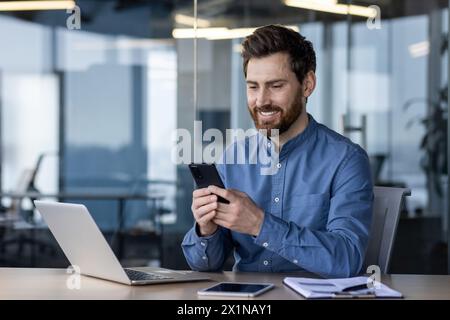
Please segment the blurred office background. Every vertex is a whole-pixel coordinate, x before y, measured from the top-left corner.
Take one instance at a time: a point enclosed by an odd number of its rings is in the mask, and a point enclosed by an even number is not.
[[[39,197],[86,204],[122,263],[127,266],[154,265],[180,269],[188,268],[181,251],[180,244],[184,234],[194,223],[190,209],[193,182],[187,167],[172,163],[173,132],[177,127],[193,131],[194,119],[203,121],[203,129],[249,128],[253,125],[247,113],[245,87],[239,45],[249,28],[273,23],[294,26],[314,44],[317,56],[317,88],[308,104],[308,110],[318,121],[362,144],[371,158],[374,179],[377,185],[409,187],[412,192],[402,211],[390,273],[448,273],[448,205],[447,138],[448,46],[449,2],[436,0],[318,1],[248,0],[114,0],[107,1],[77,0],[81,15],[78,22],[75,10],[13,10],[0,2],[0,193],[1,197],[0,230],[0,266],[64,267],[69,264],[29,201]],[[370,20],[364,14],[371,5],[382,15]],[[351,14],[335,12],[344,5],[352,5]],[[196,39],[193,29],[195,20],[198,30]],[[313,10],[310,3],[321,5]]]

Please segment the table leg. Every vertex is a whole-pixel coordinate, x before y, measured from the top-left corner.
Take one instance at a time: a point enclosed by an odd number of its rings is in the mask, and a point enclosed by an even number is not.
[[[118,202],[118,257],[119,261],[122,260],[124,252],[124,235],[123,231],[124,225],[124,205],[125,199],[119,197]]]
[[[30,231],[31,231],[30,248],[31,252],[31,256],[30,258],[32,267],[36,267],[36,248],[38,244],[36,242],[36,231],[33,226]]]
[[[158,246],[159,254],[160,266],[163,266],[163,224],[161,220],[162,216],[161,218],[162,212],[161,213],[162,207],[163,206],[159,204],[158,200],[155,200],[156,210],[157,218],[159,226],[159,230],[160,234],[159,237]]]

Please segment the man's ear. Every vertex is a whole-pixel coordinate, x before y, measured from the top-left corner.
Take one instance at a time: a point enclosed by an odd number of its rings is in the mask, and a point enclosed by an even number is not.
[[[316,84],[316,76],[314,72],[315,71],[309,71],[306,75],[303,81],[303,96],[307,98],[308,97],[311,95],[315,88]]]

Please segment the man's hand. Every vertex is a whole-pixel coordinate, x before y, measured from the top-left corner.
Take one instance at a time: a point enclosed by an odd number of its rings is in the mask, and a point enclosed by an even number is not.
[[[259,234],[264,218],[264,213],[262,209],[257,206],[247,194],[237,190],[225,189],[214,186],[210,186],[207,188],[211,193],[224,198],[230,202],[230,204],[218,203],[216,210],[215,208],[216,213],[212,220],[217,225],[222,226],[231,230],[256,236]]]
[[[213,234],[218,228],[217,224],[212,221],[216,214],[217,204],[217,196],[213,194],[206,188],[198,189],[193,191],[193,199],[191,208],[195,219],[198,225],[201,236],[207,236]]]

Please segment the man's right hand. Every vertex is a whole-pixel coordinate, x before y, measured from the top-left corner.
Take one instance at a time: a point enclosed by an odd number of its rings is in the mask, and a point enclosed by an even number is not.
[[[191,208],[195,219],[198,225],[201,236],[207,236],[213,234],[219,226],[212,221],[216,214],[217,204],[217,196],[213,194],[206,188],[201,188],[193,191],[193,199]]]

